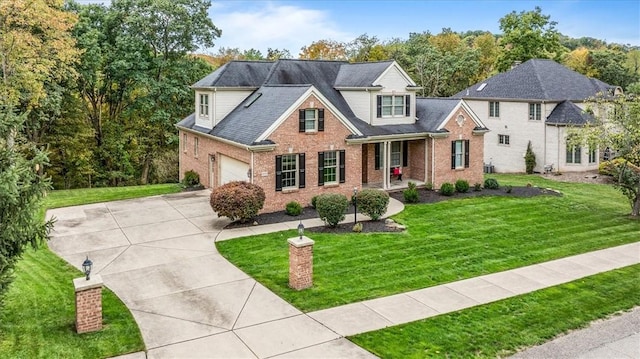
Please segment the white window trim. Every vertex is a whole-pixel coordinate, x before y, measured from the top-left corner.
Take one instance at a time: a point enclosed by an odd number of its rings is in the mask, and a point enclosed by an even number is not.
[[[591,164],[596,164],[598,161],[598,150],[597,146],[589,146],[588,149],[588,163]]]
[[[199,93],[199,116],[204,118],[204,117],[208,118],[209,116],[209,96],[210,95],[201,93],[200,95]],[[204,99],[205,101],[202,100]]]
[[[328,185],[334,185],[338,183],[339,183],[340,174],[339,172],[340,156],[340,152],[338,151],[326,151],[324,152],[323,175],[323,183],[325,186]],[[326,173],[325,171],[329,168],[334,168],[334,175],[335,179],[332,181],[327,181],[326,178]],[[335,164],[332,166],[328,167],[327,164],[327,154],[328,154],[331,153],[335,154]]]
[[[298,174],[299,172],[299,154],[283,154],[282,157],[281,168],[280,168],[282,179],[281,178],[282,184],[282,190],[292,190],[298,188],[299,180]],[[289,186],[284,186],[285,180],[284,176],[285,170],[284,168],[285,164],[285,157],[290,157],[288,156],[293,156],[295,160],[295,168],[292,170],[286,170],[286,172],[294,172],[294,181],[293,185]]]
[[[198,151],[199,143],[199,139],[198,137],[194,137],[194,157],[197,158],[198,158]]]
[[[496,101],[490,101],[489,104],[489,118],[500,118],[500,102]]]
[[[309,133],[318,132],[318,118],[319,114],[317,108],[308,108],[304,110],[305,112],[305,133]],[[307,121],[311,122],[311,119],[307,117],[307,111],[314,111],[314,118],[313,116],[314,128],[312,129],[307,129]]]
[[[406,94],[399,95],[381,95],[381,117],[384,118],[403,117],[407,117],[410,115],[405,113],[406,107]],[[396,98],[401,98],[402,102],[402,107],[401,114],[395,114],[395,107],[397,106],[394,102]],[[385,106],[384,101],[385,97],[387,98],[391,98],[391,105]],[[385,115],[385,107],[391,109],[391,115]]]
[[[573,146],[567,143],[566,148],[566,152],[567,156],[570,152],[571,154],[571,161],[566,161],[567,164],[579,165],[582,164],[582,150],[581,146],[577,145]],[[576,155],[578,151],[579,151],[579,156],[576,156]],[[577,159],[578,161],[575,160]]]
[[[542,107],[540,103],[529,103],[528,106],[528,120],[531,121],[535,121],[537,122],[542,120],[542,116],[541,111],[542,113]],[[533,108],[531,107],[532,105],[534,110],[532,114],[531,108],[532,109]]]
[[[400,167],[402,166],[403,150],[403,146],[402,141],[392,141],[394,142],[391,142],[389,153],[390,151],[390,166],[391,168]],[[399,147],[399,150],[394,152],[392,147],[397,143]],[[394,159],[394,154],[397,154],[397,163]]]
[[[456,153],[455,151],[456,164],[455,169],[464,169],[465,167],[465,141],[463,140],[456,140]],[[458,152],[458,148],[457,144],[460,143],[460,152]],[[458,159],[459,157],[459,162],[460,164],[458,166]]]
[[[182,143],[183,152],[186,153],[188,148],[188,136],[185,132],[183,135],[183,145]]]
[[[499,134],[498,137],[498,144],[504,146],[510,146],[510,135],[503,134]]]

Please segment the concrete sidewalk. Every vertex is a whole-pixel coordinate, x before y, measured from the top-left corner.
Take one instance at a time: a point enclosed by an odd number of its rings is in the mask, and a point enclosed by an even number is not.
[[[208,202],[209,191],[202,191],[57,209],[47,212],[58,219],[48,247],[78,269],[87,255],[94,261],[94,273],[101,274],[105,284],[119,296],[131,311],[139,325],[148,353],[135,353],[127,358],[361,358],[371,358],[375,356],[347,340],[343,336],[382,328],[494,301],[640,262],[640,242],[430,288],[305,314],[290,305],[224,259],[216,250],[214,241],[293,228],[298,225],[298,221],[222,231],[228,220],[213,215]],[[392,200],[387,215],[403,210],[400,202]],[[302,222],[308,227],[322,224],[318,219]]]

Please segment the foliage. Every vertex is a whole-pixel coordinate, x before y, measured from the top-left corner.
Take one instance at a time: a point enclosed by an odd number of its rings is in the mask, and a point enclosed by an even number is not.
[[[617,167],[621,166],[626,160],[623,158],[618,157],[613,159],[609,161],[604,161],[600,162],[598,172],[602,175],[614,176],[617,171]]]
[[[349,205],[347,197],[341,194],[327,194],[318,195],[316,202],[316,209],[320,218],[331,227],[338,226],[339,222],[345,219],[345,213]]]
[[[357,198],[358,210],[362,213],[370,217],[374,222],[386,213],[389,202],[389,194],[385,191],[373,189],[363,189],[357,193]]]
[[[589,60],[594,72],[594,76],[602,81],[614,86],[621,86],[624,90],[631,84],[639,80],[640,80],[639,74],[631,72],[625,65],[626,61],[626,57],[624,53],[614,50],[605,49],[601,50],[591,51]]]
[[[489,189],[499,189],[500,186],[496,178],[486,178],[484,182],[484,188]]]
[[[432,191],[433,189],[433,184],[432,182],[429,182],[425,183],[425,189],[429,191]]]
[[[301,204],[296,201],[291,201],[286,204],[285,211],[287,215],[294,216],[299,216],[302,212],[303,208],[302,208]]]
[[[462,179],[458,179],[455,183],[455,188],[456,192],[460,193],[464,193],[468,192],[470,187],[468,181]]]
[[[622,195],[611,186],[553,181],[540,176],[492,174],[505,185],[522,186],[529,182],[540,188],[552,188],[561,192],[562,196],[509,197],[491,195],[408,206],[392,218],[408,228],[401,235],[397,233],[357,234],[314,233],[314,241],[323,245],[314,247],[314,288],[300,292],[287,288],[288,259],[285,239],[295,236],[295,230],[241,238],[230,241],[216,242],[216,246],[222,254],[249,275],[292,304],[306,312],[395,294],[520,267],[637,241],[640,230],[640,222],[629,219],[627,206]],[[409,267],[412,275],[406,275]]]
[[[536,165],[536,158],[535,154],[532,149],[532,146],[531,141],[529,141],[527,147],[524,158],[525,162],[525,167],[527,175],[528,174],[533,174],[534,169]]]
[[[516,60],[522,62],[535,58],[546,58],[560,61],[562,56],[566,50],[561,44],[558,32],[555,27],[558,24],[554,21],[550,21],[550,16],[542,14],[541,8],[536,6],[533,11],[521,11],[519,14],[514,11],[506,15],[499,20],[500,28],[503,32],[503,36],[500,40],[500,45],[501,51],[498,57],[498,70],[503,71],[508,70]]]
[[[363,229],[363,225],[362,222],[359,222],[353,225],[352,230],[354,233],[361,233]]]
[[[200,185],[200,177],[198,173],[192,170],[189,170],[184,173],[183,181],[182,182],[185,187],[192,187]]]
[[[476,191],[477,192],[482,190],[482,184],[480,183],[475,183],[474,186],[474,191]]]
[[[505,192],[507,193],[511,193],[513,188],[511,185],[507,185],[506,187],[505,185]]]
[[[454,194],[455,190],[455,186],[452,184],[448,182],[444,182],[441,186],[439,191],[441,195],[447,196],[451,196]]]
[[[403,191],[403,196],[405,204],[406,203],[418,203],[419,199],[418,191],[414,182],[410,181],[408,183],[408,188]]]
[[[311,206],[314,208],[316,208],[317,200],[318,196],[316,195],[311,198]]]
[[[255,217],[264,206],[265,196],[264,190],[260,186],[243,181],[232,181],[216,188],[212,192],[210,198],[210,204],[213,210],[220,216],[227,217],[233,221],[238,220],[241,222],[245,222]]]
[[[308,46],[303,46],[299,55],[299,59],[322,60],[346,60],[346,52],[344,44],[333,40],[319,40],[313,42]]]

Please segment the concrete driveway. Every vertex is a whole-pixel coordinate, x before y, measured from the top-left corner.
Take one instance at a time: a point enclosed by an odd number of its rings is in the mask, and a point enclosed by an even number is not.
[[[147,358],[291,358],[323,357],[328,358],[371,358],[375,356],[355,345],[284,301],[221,257],[214,245],[214,241],[228,220],[215,216],[208,203],[209,190],[49,210],[47,215],[58,218],[48,247],[78,269],[87,255],[94,263],[93,273],[101,275],[106,286],[116,293],[132,312],[140,328],[147,350]]]

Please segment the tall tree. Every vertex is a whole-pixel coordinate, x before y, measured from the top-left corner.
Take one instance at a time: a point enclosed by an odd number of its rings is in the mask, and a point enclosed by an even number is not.
[[[346,55],[345,44],[343,43],[332,40],[320,40],[312,42],[309,46],[303,46],[299,55],[299,59],[308,59],[331,60],[346,60]]]
[[[293,58],[291,54],[288,49],[268,48],[267,53],[266,59],[272,61],[280,59],[289,59]]]
[[[597,50],[590,52],[590,61],[594,71],[594,77],[595,77],[609,84],[619,86],[625,89],[632,83],[638,81],[639,77],[638,75],[631,72],[629,68],[625,66],[626,58],[625,54],[619,51],[611,50]]]
[[[385,60],[379,58],[381,51],[380,47],[382,44],[376,36],[370,36],[366,33],[361,35],[346,45],[346,54],[350,62],[363,62]]]
[[[493,34],[486,32],[475,37],[473,41],[473,46],[479,53],[479,66],[478,71],[474,79],[476,83],[493,75],[495,70],[497,58],[499,53],[499,48],[495,37]]]
[[[503,36],[500,40],[501,53],[498,58],[498,70],[503,71],[508,70],[516,60],[523,62],[533,58],[545,58],[560,61],[563,54],[566,50],[561,44],[559,34],[555,27],[558,24],[554,21],[550,21],[550,16],[542,14],[541,7],[535,7],[534,11],[524,11],[517,13],[514,11],[506,15],[499,20],[500,28],[503,32]]]
[[[566,54],[563,61],[563,64],[568,67],[575,71],[580,73],[586,76],[592,77],[598,73],[595,70],[591,65],[591,61],[590,52],[587,48],[583,47],[579,47]]]
[[[73,16],[62,11],[62,0],[14,0],[0,2],[0,213],[0,300],[11,282],[14,265],[28,244],[35,246],[47,238],[52,222],[43,223],[38,214],[42,198],[50,187],[49,181],[42,173],[42,167],[48,163],[46,154],[32,142],[28,141],[23,130],[29,112],[47,98],[45,82],[55,82],[59,66],[64,71],[77,55],[69,30],[75,21]]]

